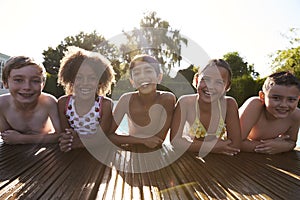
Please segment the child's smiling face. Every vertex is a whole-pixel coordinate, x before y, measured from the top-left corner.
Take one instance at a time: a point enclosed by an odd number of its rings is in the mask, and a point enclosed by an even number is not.
[[[161,81],[161,75],[158,75],[153,66],[149,63],[141,61],[136,62],[136,63],[134,68],[132,68],[131,73],[131,82],[133,86],[134,87],[140,91],[138,92],[144,93],[148,93],[156,89],[157,84]]]
[[[37,66],[33,65],[29,65],[21,68],[16,69],[12,69],[8,78],[8,82],[4,85],[9,89],[11,94],[14,98],[17,101],[21,103],[32,103],[36,101],[40,95],[43,89],[44,85],[43,79],[43,75],[41,71]]]
[[[94,99],[95,95],[97,91],[98,86],[100,77],[96,74],[92,67],[86,64],[82,64],[77,73],[76,78],[74,84],[74,95],[83,99],[92,98]]]
[[[298,86],[273,85],[268,91],[262,92],[260,93],[260,97],[263,102],[265,103],[266,109],[270,114],[276,118],[285,118],[296,109],[297,106],[299,101],[299,91],[297,87]]]
[[[200,81],[198,85],[198,93],[202,100],[209,102],[212,102],[220,98],[226,91],[229,84],[229,75],[227,69],[220,67],[215,66],[211,66],[207,68],[206,67],[199,76],[198,80]]]

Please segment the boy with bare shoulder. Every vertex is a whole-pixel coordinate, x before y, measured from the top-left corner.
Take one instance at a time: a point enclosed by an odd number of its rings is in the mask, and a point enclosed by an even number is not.
[[[264,83],[262,90],[259,92],[259,96],[250,98],[240,107],[239,112],[241,126],[242,140],[243,138],[242,147],[242,151],[253,152],[270,154],[274,154],[293,150],[296,144],[300,121],[300,110],[297,106],[299,101],[300,91],[300,82],[294,75],[288,72],[278,72],[269,76]]]
[[[46,73],[45,69],[42,65],[38,64],[31,58],[24,56],[17,56],[9,59],[4,66],[2,74],[2,80],[5,87],[8,88],[10,93],[1,95],[0,98],[0,130],[3,141],[8,144],[42,143],[53,143],[58,141],[58,136],[61,130],[60,125],[56,98],[49,94],[42,92],[46,79]]]
[[[154,57],[147,55],[138,55],[130,62],[130,79],[131,83],[138,91],[123,94],[120,98],[113,112],[114,119],[110,134],[111,141],[117,145],[132,144],[142,144],[149,148],[154,148],[162,144],[166,136],[171,124],[176,99],[174,94],[167,92],[157,90],[157,84],[162,80],[162,74],[160,70],[159,62]],[[125,115],[127,115],[129,132],[123,135],[119,135],[115,133],[120,123]]]

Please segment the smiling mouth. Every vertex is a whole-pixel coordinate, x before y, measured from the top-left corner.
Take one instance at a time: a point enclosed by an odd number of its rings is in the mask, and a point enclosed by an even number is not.
[[[285,114],[288,113],[288,110],[284,110],[280,109],[282,110],[277,110],[277,112],[281,114]]]
[[[213,95],[213,93],[207,90],[203,90],[203,92],[204,94],[209,96]]]
[[[20,93],[18,94],[24,97],[30,97],[34,95],[31,93],[30,94],[26,93]]]
[[[152,83],[148,82],[144,82],[142,83],[141,83],[139,87],[146,87],[150,85]]]
[[[83,94],[88,94],[93,90],[91,89],[80,89],[80,92]]]

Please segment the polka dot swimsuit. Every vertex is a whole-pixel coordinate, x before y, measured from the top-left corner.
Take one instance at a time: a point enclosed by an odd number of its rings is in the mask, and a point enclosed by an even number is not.
[[[70,126],[78,133],[84,135],[91,134],[95,134],[101,118],[102,104],[103,96],[98,96],[95,101],[94,105],[89,112],[82,116],[80,116],[76,113],[75,108],[74,101],[74,97],[71,95],[69,95],[66,104],[65,114]]]

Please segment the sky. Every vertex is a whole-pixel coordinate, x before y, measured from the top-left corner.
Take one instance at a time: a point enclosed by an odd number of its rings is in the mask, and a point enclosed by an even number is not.
[[[9,56],[26,55],[35,58],[39,63],[43,61],[42,52],[50,47],[54,48],[68,36],[74,36],[81,32],[90,33],[95,31],[109,40],[119,35],[124,31],[130,31],[134,28],[139,28],[139,22],[147,12],[155,11],[158,17],[169,22],[172,29],[180,30],[181,34],[191,40],[205,51],[210,58],[222,58],[225,53],[237,51],[244,60],[250,64],[254,64],[255,70],[260,73],[262,77],[269,75],[271,71],[270,65],[271,61],[269,55],[280,49],[282,50],[290,47],[287,39],[281,34],[287,34],[290,28],[300,28],[300,1],[296,0],[188,0],[181,1],[177,0],[88,0],[81,1],[66,0],[0,0],[0,7],[0,52]]]

